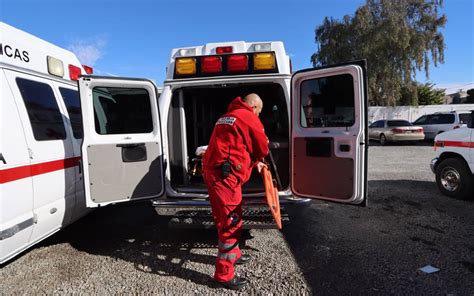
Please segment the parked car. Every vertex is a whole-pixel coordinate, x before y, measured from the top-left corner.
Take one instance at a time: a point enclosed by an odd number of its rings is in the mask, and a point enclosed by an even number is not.
[[[470,115],[470,111],[454,111],[450,112],[439,112],[432,114],[424,115],[419,118],[412,124],[423,127],[426,139],[432,140],[439,134],[446,131],[456,129],[461,127],[466,126]]]
[[[448,196],[460,199],[474,199],[474,111],[469,115],[470,119],[466,128],[464,128],[448,131],[436,136],[434,145],[437,156],[430,162],[431,169],[436,176],[436,182],[440,191],[444,194]]]
[[[419,126],[415,126],[407,120],[379,120],[372,123],[369,127],[369,139],[374,140],[378,140],[382,146],[389,142],[408,141],[422,141],[425,137],[423,128]]]

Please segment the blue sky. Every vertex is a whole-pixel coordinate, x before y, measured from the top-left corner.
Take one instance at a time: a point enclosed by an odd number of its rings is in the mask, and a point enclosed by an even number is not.
[[[205,44],[209,42],[230,41],[283,41],[292,60],[294,70],[311,67],[310,56],[317,49],[314,40],[314,29],[321,24],[324,17],[328,16],[340,19],[346,14],[353,14],[356,9],[366,1],[360,0],[324,0],[320,1],[294,0],[254,0],[226,1],[204,0],[199,1],[167,0],[137,0],[133,1],[87,0],[76,1],[66,0],[0,0],[0,20],[62,47],[70,49],[77,53],[83,63],[93,65],[97,74],[151,78],[160,86],[165,76],[165,69],[172,48]],[[474,87],[474,0],[445,0],[442,11],[448,16],[448,23],[442,31],[446,41],[445,63],[430,69],[430,80],[440,87],[457,88]],[[426,81],[424,72],[417,75],[419,81]]]

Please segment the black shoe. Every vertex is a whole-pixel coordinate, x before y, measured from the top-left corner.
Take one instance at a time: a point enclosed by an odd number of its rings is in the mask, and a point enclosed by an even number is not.
[[[249,255],[241,255],[241,257],[235,261],[235,264],[240,265],[246,264],[247,263],[251,260],[251,256]]]
[[[224,287],[228,289],[236,290],[240,290],[248,284],[248,282],[246,278],[240,277],[235,276],[232,280],[225,282],[217,282],[220,284]]]

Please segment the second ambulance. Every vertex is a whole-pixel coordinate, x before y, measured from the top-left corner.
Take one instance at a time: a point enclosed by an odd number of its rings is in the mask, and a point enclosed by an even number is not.
[[[472,111],[467,126],[439,134],[435,139],[435,148],[438,156],[431,161],[431,169],[436,176],[436,180],[438,187],[442,193],[448,196],[460,199],[474,199],[474,111]]]

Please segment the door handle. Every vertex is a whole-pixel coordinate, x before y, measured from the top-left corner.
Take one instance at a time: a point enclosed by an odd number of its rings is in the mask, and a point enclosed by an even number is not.
[[[139,146],[143,146],[146,144],[144,143],[132,143],[130,144],[117,144],[116,147],[129,148],[134,148]]]
[[[350,145],[346,144],[342,144],[339,146],[339,150],[342,152],[349,152],[350,150]]]

